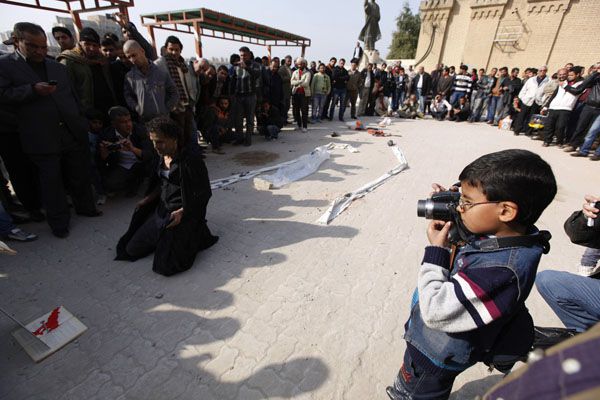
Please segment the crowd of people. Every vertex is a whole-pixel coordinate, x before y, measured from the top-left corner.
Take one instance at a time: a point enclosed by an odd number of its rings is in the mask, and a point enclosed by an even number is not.
[[[218,242],[206,225],[206,209],[212,193],[198,133],[216,154],[222,154],[224,143],[251,146],[254,134],[276,141],[283,126],[295,124],[297,131],[307,132],[310,124],[345,119],[347,108],[352,119],[368,116],[420,118],[499,125],[569,152],[574,156],[600,160],[600,149],[595,142],[600,131],[600,63],[586,69],[569,63],[549,77],[547,68],[503,68],[489,70],[438,65],[430,74],[422,68],[368,64],[360,71],[360,44],[356,48],[347,68],[346,59],[331,58],[327,64],[292,58],[256,58],[248,47],[241,47],[227,65],[212,66],[206,59],[187,61],[182,57],[183,44],[175,35],[167,38],[160,55],[122,14],[117,19],[122,28],[124,41],[110,33],[102,37],[90,27],[80,30],[77,43],[71,31],[59,26],[51,30],[62,51],[55,60],[47,55],[47,37],[42,27],[28,22],[17,23],[13,30],[14,53],[0,56],[0,157],[7,173],[0,185],[0,237],[22,241],[36,240],[36,235],[21,230],[14,223],[46,220],[56,238],[69,236],[71,205],[79,216],[97,217],[103,214],[97,209],[112,195],[136,196],[144,182],[148,187],[117,247],[117,259],[132,261],[154,253],[153,271],[168,276],[190,269],[198,252]],[[427,234],[432,246],[427,248],[406,337],[408,344],[403,366],[387,394],[392,398],[447,398],[456,375],[493,352],[497,337],[503,340],[516,315],[528,316],[522,305],[533,285],[539,260],[548,242],[532,225],[556,195],[556,181],[549,165],[532,152],[514,150],[487,155],[467,166],[460,176],[462,195],[457,207],[464,229],[471,233],[494,237],[468,243],[451,262],[447,239],[452,223],[433,221]],[[540,292],[567,326],[581,333],[600,319],[597,300],[576,301],[577,290],[557,290],[558,282],[597,289],[599,266],[597,208],[599,198],[587,196],[585,208],[569,220],[571,237],[584,231],[587,245],[578,277],[542,272],[537,282]],[[459,273],[448,273],[456,261]],[[519,319],[516,329],[529,328]],[[462,264],[482,267],[462,270]],[[501,237],[523,237],[502,242]],[[8,187],[9,180],[18,202]],[[528,346],[525,339],[516,344]]]

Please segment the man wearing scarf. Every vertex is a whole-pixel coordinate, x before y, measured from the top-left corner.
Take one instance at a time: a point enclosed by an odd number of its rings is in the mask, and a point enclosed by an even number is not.
[[[155,61],[155,64],[164,71],[168,72],[176,86],[179,96],[179,101],[174,111],[171,112],[171,118],[183,129],[186,138],[192,138],[194,131],[194,110],[198,97],[199,92],[198,85],[198,79],[195,74],[193,69],[187,66],[181,54],[183,46],[180,40],[174,36],[169,36],[166,40],[165,44],[166,54]]]
[[[81,29],[79,42],[74,49],[64,51],[57,57],[57,61],[65,65],[72,84],[82,104],[84,111],[95,109],[103,113],[107,121],[108,119],[108,110],[112,107],[118,104],[112,79],[109,61],[103,57],[100,51],[100,38],[98,34],[94,29],[88,27]]]

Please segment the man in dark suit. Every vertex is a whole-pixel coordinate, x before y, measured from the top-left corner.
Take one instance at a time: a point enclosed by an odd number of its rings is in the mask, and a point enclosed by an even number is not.
[[[68,77],[66,68],[55,61],[47,58],[47,39],[43,29],[38,25],[22,22],[16,24],[13,31],[16,52],[0,57],[0,102],[13,107],[17,119],[19,133],[23,150],[36,166],[39,176],[42,199],[48,222],[55,236],[62,238],[67,237],[69,233],[70,212],[66,197],[65,182],[73,201],[74,208],[78,214],[88,216],[97,216],[101,214],[95,207],[90,180],[90,162],[86,123]]]

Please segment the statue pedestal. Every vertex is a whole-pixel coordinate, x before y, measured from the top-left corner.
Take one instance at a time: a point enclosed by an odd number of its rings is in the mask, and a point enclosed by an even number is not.
[[[378,50],[365,50],[361,59],[359,63],[359,70],[361,71],[366,68],[369,63],[377,64],[379,66],[383,63],[387,61],[381,58]]]

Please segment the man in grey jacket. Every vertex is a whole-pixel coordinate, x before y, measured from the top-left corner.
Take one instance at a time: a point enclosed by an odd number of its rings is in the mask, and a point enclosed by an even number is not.
[[[68,237],[70,216],[65,187],[67,185],[77,214],[88,216],[97,216],[101,214],[95,207],[90,178],[90,162],[86,122],[81,113],[81,108],[67,74],[67,68],[53,60],[47,58],[47,38],[44,31],[40,26],[30,23],[21,22],[16,24],[13,31],[16,52],[0,57],[0,103],[13,107],[17,120],[19,134],[23,150],[36,166],[39,177],[42,200],[46,213],[48,222],[54,235],[61,238]]]
[[[174,111],[179,100],[179,96],[177,88],[169,74],[148,60],[142,47],[136,41],[130,40],[124,44],[124,52],[126,56],[133,65],[132,69],[128,72],[125,79],[124,92],[125,99],[129,108],[136,111],[142,122],[146,122],[158,116],[164,116],[168,117],[171,111]]]

